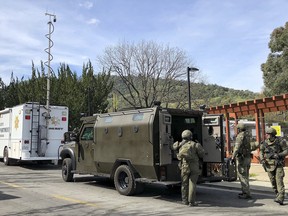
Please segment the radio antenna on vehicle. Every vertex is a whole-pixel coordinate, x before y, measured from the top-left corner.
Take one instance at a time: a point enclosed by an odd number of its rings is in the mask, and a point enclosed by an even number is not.
[[[48,40],[48,48],[45,49],[45,51],[48,55],[48,60],[44,63],[47,67],[47,89],[46,106],[47,112],[45,117],[46,119],[46,137],[48,137],[48,124],[50,117],[51,119],[50,112],[50,107],[49,109],[50,103],[50,80],[51,72],[53,72],[53,70],[50,64],[53,59],[53,55],[51,53],[51,48],[53,47],[54,43],[51,38],[51,35],[54,31],[54,26],[52,22],[56,22],[56,16],[55,14],[51,14],[46,12],[45,15],[48,16],[49,16],[48,27],[49,25],[49,30],[48,34],[45,35]]]

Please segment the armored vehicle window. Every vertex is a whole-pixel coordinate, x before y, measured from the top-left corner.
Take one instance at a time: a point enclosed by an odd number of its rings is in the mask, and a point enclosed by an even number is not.
[[[185,123],[188,124],[195,124],[196,122],[195,118],[185,118]]]
[[[111,123],[112,121],[112,117],[108,116],[110,117],[105,117],[105,121],[104,119],[105,123]]]
[[[216,117],[208,117],[210,118],[206,117],[204,119],[204,123],[203,121],[204,125],[219,125],[219,117],[218,116]]]
[[[164,116],[164,123],[171,123],[171,116],[165,115]]]
[[[81,138],[81,140],[93,140],[93,127],[86,127],[83,132]]]
[[[138,114],[134,114],[132,119],[134,120],[132,121],[139,121],[143,120],[144,116],[144,114],[142,113],[136,113]]]

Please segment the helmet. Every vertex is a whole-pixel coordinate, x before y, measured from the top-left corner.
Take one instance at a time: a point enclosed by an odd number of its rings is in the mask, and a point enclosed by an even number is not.
[[[242,131],[246,129],[245,125],[242,123],[238,123],[237,125],[237,129],[241,130]]]
[[[266,130],[266,134],[270,134],[274,136],[277,134],[276,130],[273,128],[271,127]]]
[[[183,131],[181,137],[182,135],[182,139],[186,139],[190,140],[191,139],[193,134],[192,133],[190,130],[185,130]]]

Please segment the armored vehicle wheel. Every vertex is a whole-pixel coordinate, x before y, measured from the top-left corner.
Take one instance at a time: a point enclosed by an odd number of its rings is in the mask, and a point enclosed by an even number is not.
[[[62,167],[62,177],[64,181],[69,182],[73,181],[73,173],[71,172],[72,170],[72,162],[71,158],[66,158],[63,160]]]
[[[135,194],[140,194],[144,191],[145,187],[144,183],[136,182],[136,190]]]
[[[3,161],[6,166],[10,165],[10,161],[8,153],[8,150],[6,146],[3,152]]]
[[[116,170],[114,177],[114,184],[116,189],[121,195],[125,195],[128,196],[133,195],[136,191],[136,183],[134,175],[130,167],[126,165],[120,165]]]

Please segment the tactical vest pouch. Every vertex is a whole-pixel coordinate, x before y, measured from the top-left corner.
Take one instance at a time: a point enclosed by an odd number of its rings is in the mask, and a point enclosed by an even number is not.
[[[280,166],[285,167],[285,159],[284,159],[281,157],[277,160],[276,161],[277,166]]]
[[[274,160],[268,160],[266,163],[271,166],[276,166],[276,161]]]
[[[243,157],[247,157],[250,156],[250,150],[244,148],[243,150],[242,148],[242,153]]]

